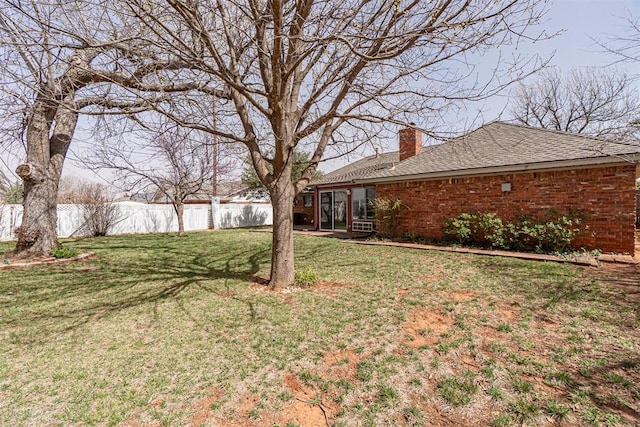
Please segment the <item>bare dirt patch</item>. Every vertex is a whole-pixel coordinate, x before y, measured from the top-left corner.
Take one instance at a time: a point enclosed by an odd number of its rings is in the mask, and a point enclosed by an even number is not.
[[[461,290],[454,290],[446,294],[448,299],[457,302],[466,302],[474,299],[482,295],[482,293],[473,291]]]
[[[275,289],[269,285],[269,281],[267,278],[257,277],[252,277],[250,285],[251,289],[258,289],[262,291],[266,291],[275,293],[289,295],[293,292],[300,291],[306,289],[293,286],[284,288]],[[347,288],[355,285],[352,283],[346,283],[331,281],[320,281],[310,288],[319,293],[330,296],[336,296],[341,289]]]
[[[291,374],[287,374],[284,378],[284,382],[287,387],[299,398],[304,399],[308,399],[312,398],[314,394],[312,389],[306,386],[295,376]]]
[[[407,317],[407,320],[403,328],[404,335],[413,337],[413,339],[405,341],[405,344],[415,348],[418,348],[424,345],[433,345],[440,339],[441,335],[449,331],[452,327],[454,322],[452,318],[441,314],[432,309],[419,308],[410,312]]]
[[[327,376],[334,378],[346,378],[354,382],[357,370],[357,363],[362,359],[359,355],[352,351],[344,350],[339,350],[337,351],[327,352],[323,355],[324,361],[327,367],[326,372]]]
[[[224,391],[220,387],[216,387],[211,390],[209,395],[199,400],[196,404],[197,412],[192,418],[190,422],[190,427],[198,427],[204,424],[207,420],[211,419],[213,415],[212,406],[215,402],[219,401],[224,395]]]
[[[507,306],[502,305],[502,306],[497,307],[497,310],[500,314],[503,320],[504,321],[510,323],[520,318],[521,314],[521,310],[515,307]]]
[[[340,350],[334,351],[324,353],[323,357],[326,364],[330,366],[337,365],[335,364],[340,363],[346,359],[351,363],[356,363],[360,360],[360,356],[354,352],[349,350]]]
[[[284,408],[281,417],[281,423],[285,424],[291,422],[310,427],[326,427],[328,424],[320,407],[315,405],[297,400],[291,405]]]
[[[302,383],[298,378],[291,374],[287,374],[284,378],[285,384],[295,396],[295,401],[284,408],[279,418],[280,423],[284,424],[292,422],[311,427],[323,427],[329,424],[328,420],[333,416],[334,409],[329,407],[323,399],[318,403],[312,403],[310,400],[316,398],[317,394],[316,390]]]
[[[334,297],[338,295],[341,290],[355,285],[351,283],[343,283],[331,281],[321,281],[312,287],[315,291],[323,295]]]

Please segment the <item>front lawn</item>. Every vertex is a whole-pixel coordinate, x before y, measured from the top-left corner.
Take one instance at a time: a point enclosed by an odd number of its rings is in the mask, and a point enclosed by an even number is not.
[[[601,271],[566,265],[386,247],[356,245],[334,239],[296,235],[297,268],[315,270],[321,282],[313,287],[272,292],[263,284],[269,273],[270,233],[237,230],[195,233],[181,239],[171,235],[122,236],[79,240],[65,244],[98,253],[97,260],[0,272],[0,425],[246,426],[467,425],[634,425],[640,411],[640,346],[638,284],[614,280]],[[10,247],[3,243],[0,254]]]

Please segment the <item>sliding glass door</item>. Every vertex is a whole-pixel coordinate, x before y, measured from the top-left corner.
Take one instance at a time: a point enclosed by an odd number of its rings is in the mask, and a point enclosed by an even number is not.
[[[346,191],[334,191],[333,217],[334,221],[334,230],[347,231],[347,195]]]
[[[334,191],[320,191],[320,230],[327,230],[346,231],[348,226],[347,217],[347,209],[348,203],[347,192],[344,190],[338,190]]]
[[[333,230],[333,216],[332,212],[333,208],[333,191],[327,191],[325,192],[320,192],[320,230]]]

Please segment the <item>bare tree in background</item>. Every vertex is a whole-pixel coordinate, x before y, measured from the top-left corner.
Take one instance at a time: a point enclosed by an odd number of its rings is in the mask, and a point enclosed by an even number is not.
[[[512,116],[518,122],[529,126],[619,140],[633,140],[639,137],[638,127],[632,124],[640,116],[640,98],[632,79],[623,74],[591,68],[574,70],[566,76],[562,76],[556,69],[548,69],[541,72],[532,83],[521,83],[516,91],[511,109]]]
[[[640,70],[637,66],[640,62],[640,16],[628,15],[626,19],[627,35],[618,37],[611,38],[608,43],[599,43],[607,52],[611,53],[617,58],[616,62],[636,64],[635,73],[631,77],[637,82],[640,77]],[[632,123],[637,129],[640,128],[640,111],[637,111]],[[636,135],[640,139],[640,129]]]
[[[74,202],[80,205],[83,217],[83,225],[81,231],[91,236],[106,236],[112,229],[120,219],[120,211],[118,206],[114,202],[113,194],[105,185],[98,183],[83,183],[80,186]]]
[[[259,179],[269,191],[274,210],[274,218],[270,283],[273,287],[290,285],[294,278],[292,207],[294,198],[308,183],[327,152],[347,152],[384,129],[385,124],[426,123],[438,121],[458,101],[484,99],[540,65],[522,57],[496,58],[495,68],[487,75],[477,75],[470,60],[475,55],[486,63],[492,49],[547,37],[532,28],[539,22],[547,3],[536,0],[504,0],[472,2],[467,0],[413,1],[406,0],[301,0],[297,1],[259,0],[206,1],[202,0],[121,0],[120,5],[156,35],[157,47],[171,55],[178,55],[199,71],[198,78],[227,93],[232,102],[216,104],[219,119],[216,127],[202,121],[204,109],[212,103],[202,101],[201,92],[181,94],[184,100],[156,106],[156,110],[184,126],[200,129],[246,146]],[[309,164],[296,183],[291,179],[295,148],[312,153]],[[175,81],[191,81],[194,75],[184,76],[178,73]],[[424,130],[432,135],[433,127]]]
[[[207,140],[207,135],[194,130],[178,128],[174,126],[163,130],[147,140],[134,141],[130,139],[118,138],[103,145],[83,161],[91,169],[109,169],[115,173],[116,180],[124,186],[127,191],[152,191],[162,194],[172,205],[178,218],[178,236],[184,236],[184,203],[190,196],[199,195],[206,191],[206,201],[210,200],[212,176],[214,171],[213,165],[217,162],[217,182],[224,182],[226,178],[234,169],[236,157],[229,149],[229,145],[218,144],[216,152],[212,143]]]
[[[599,45],[604,48],[607,52],[612,53],[618,60],[618,62],[623,62],[636,63],[640,62],[640,16],[629,15],[625,20],[627,29],[627,36],[612,37],[608,42],[599,42]],[[639,74],[633,77],[640,77],[640,72]]]
[[[75,177],[67,176],[62,176],[59,182],[57,201],[58,204],[73,204],[80,203],[83,196],[83,192],[87,186],[91,184],[90,182]]]
[[[0,168],[0,200],[4,200],[5,195],[11,186],[11,182],[10,180],[4,172]]]
[[[110,114],[130,114],[150,108],[153,103],[166,98],[171,91],[197,88],[203,93],[215,96],[215,92],[199,81],[182,86],[174,81],[147,77],[161,69],[166,73],[175,68],[190,68],[179,58],[158,53],[149,37],[149,30],[137,25],[135,20],[101,0],[43,0],[27,2],[18,0],[0,0],[0,117],[0,144],[22,143],[26,152],[26,162],[18,167],[17,172],[24,182],[24,211],[22,223],[17,232],[16,257],[47,256],[56,243],[56,196],[63,165],[77,126],[79,113]],[[141,93],[150,93],[149,97],[141,97]],[[119,90],[122,86],[131,89]]]

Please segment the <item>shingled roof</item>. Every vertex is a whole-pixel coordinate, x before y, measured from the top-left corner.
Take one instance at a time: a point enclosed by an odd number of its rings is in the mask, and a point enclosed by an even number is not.
[[[364,167],[373,156],[344,167],[326,175],[332,177],[332,183],[345,182],[370,182],[433,176],[454,176],[503,171],[519,171],[568,166],[585,166],[597,164],[630,162],[637,163],[640,159],[640,142],[617,142],[581,135],[498,122],[492,122],[465,135],[441,144],[425,147],[422,153],[398,163],[393,167],[383,167],[380,163],[376,168]],[[388,164],[397,160],[397,153],[388,153],[395,156]]]
[[[318,181],[314,182],[313,185],[324,185],[338,183],[351,182],[360,179],[368,178],[377,172],[387,170],[399,162],[399,152],[390,152],[366,157],[336,170],[325,175]]]

